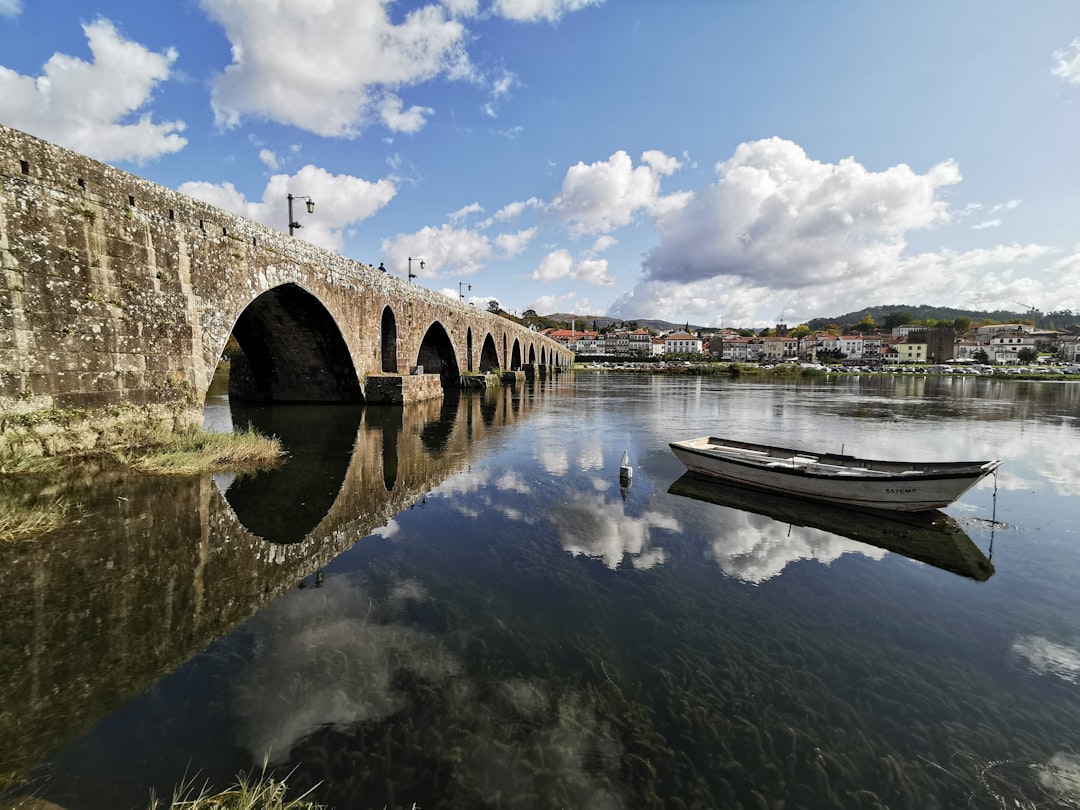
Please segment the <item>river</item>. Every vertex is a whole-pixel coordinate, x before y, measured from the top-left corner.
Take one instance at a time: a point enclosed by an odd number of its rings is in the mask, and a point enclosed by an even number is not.
[[[72,504],[70,525],[30,542],[0,547],[0,774],[15,795],[33,794],[70,810],[146,807],[152,790],[165,799],[184,781],[224,788],[243,770],[267,768],[326,804],[340,808],[974,808],[1080,806],[1080,452],[1080,384],[963,377],[845,376],[782,382],[579,372],[496,391],[468,393],[406,408],[277,407],[231,411],[226,398],[208,400],[206,421],[220,429],[250,423],[281,436],[291,456],[280,469],[250,477],[153,478],[98,465],[78,468],[36,494]],[[1002,468],[926,525],[906,526],[764,496],[742,496],[688,479],[667,442],[707,434],[886,458],[1003,459]],[[618,474],[624,450],[634,470],[628,487]]]

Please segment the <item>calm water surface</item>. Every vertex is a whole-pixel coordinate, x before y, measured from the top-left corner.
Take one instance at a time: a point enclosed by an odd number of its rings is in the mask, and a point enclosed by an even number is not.
[[[788,384],[580,373],[545,382],[401,409],[279,408],[230,412],[226,401],[211,401],[206,420],[220,427],[250,422],[281,435],[293,455],[280,470],[248,478],[160,480],[95,468],[27,497],[64,497],[76,505],[80,523],[31,543],[0,549],[6,584],[0,596],[0,776],[70,810],[145,807],[152,789],[165,797],[185,778],[225,788],[238,771],[267,766],[335,808],[913,808],[1080,807],[1080,384],[913,377],[826,379]],[[710,433],[878,457],[1004,459],[1002,470],[928,523],[905,525],[862,520],[853,513],[705,486],[685,475],[666,442]],[[633,466],[632,484],[620,487],[619,460],[625,449]]]

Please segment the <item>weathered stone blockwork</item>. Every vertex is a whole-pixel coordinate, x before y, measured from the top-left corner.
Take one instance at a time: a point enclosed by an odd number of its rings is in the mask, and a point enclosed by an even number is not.
[[[271,347],[261,367],[268,398],[324,400],[367,389],[371,377],[406,375],[416,365],[435,372],[443,385],[455,384],[460,373],[539,367],[545,371],[570,365],[571,354],[555,343],[505,319],[200,202],[117,169],[0,125],[0,453],[12,414],[32,402],[41,410],[89,413],[141,412],[156,418],[196,419],[225,342],[241,320],[250,338]],[[246,314],[259,297],[277,306],[263,321]],[[419,396],[439,395],[441,386],[409,384],[400,387]],[[312,330],[308,313],[317,309],[327,330]],[[337,356],[325,347],[343,345]]]

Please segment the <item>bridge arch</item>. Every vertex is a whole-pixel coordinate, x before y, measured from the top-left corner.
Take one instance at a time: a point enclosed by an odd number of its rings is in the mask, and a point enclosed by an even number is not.
[[[398,374],[397,346],[398,340],[396,318],[392,308],[388,305],[383,310],[381,320],[380,336],[381,370],[385,373]]]
[[[473,334],[473,330],[470,325],[467,330],[466,357],[466,365],[468,373],[474,371],[474,357]]]
[[[510,362],[510,369],[515,371],[520,370],[522,362],[520,344],[517,338],[515,338]]]
[[[499,369],[500,365],[499,360],[498,353],[493,336],[489,333],[485,338],[481,351],[479,367],[479,371],[483,373],[493,372]]]
[[[232,359],[229,387],[230,398],[243,402],[363,402],[362,389],[349,349],[334,318],[318,298],[298,284],[290,282],[274,287],[255,298],[242,311],[233,326],[232,333],[243,352]]]
[[[451,339],[443,325],[436,320],[428,329],[424,336],[418,352],[416,365],[422,366],[424,374],[439,374],[444,387],[457,384],[462,374],[456,357]]]

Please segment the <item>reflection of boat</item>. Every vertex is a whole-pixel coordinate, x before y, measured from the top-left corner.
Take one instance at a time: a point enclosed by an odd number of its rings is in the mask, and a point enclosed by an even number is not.
[[[854,507],[906,511],[930,510],[948,505],[1000,465],[1000,461],[948,462],[906,462],[866,459],[838,454],[815,454],[797,450],[712,437],[670,443],[673,453],[692,471],[745,486]]]
[[[729,508],[763,515],[779,522],[821,530],[890,551],[953,573],[984,582],[994,573],[992,562],[975,544],[959,524],[949,516],[937,510],[912,513],[888,511],[853,510],[825,503],[811,503],[800,499],[736,486],[688,472],[669,487],[669,493]]]

